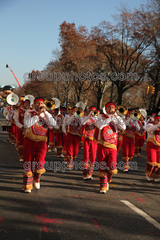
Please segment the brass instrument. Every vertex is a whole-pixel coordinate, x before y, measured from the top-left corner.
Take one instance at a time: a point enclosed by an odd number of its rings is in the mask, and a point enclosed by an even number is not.
[[[116,111],[118,115],[123,116],[125,116],[126,115],[128,110],[124,107],[125,106],[120,105],[118,106],[117,107],[117,111]]]
[[[82,117],[84,114],[84,110],[81,108],[80,107],[76,107],[73,112],[73,115],[77,118]]]
[[[56,109],[55,108],[55,102],[51,99],[47,100],[45,100],[44,103],[44,107],[49,111]]]
[[[31,107],[34,103],[34,99],[36,98],[32,95],[26,95],[23,100],[23,101],[27,100],[31,101],[30,102]]]
[[[15,105],[19,102],[19,98],[18,95],[14,94],[15,93],[11,93],[7,96],[6,100],[9,105]]]
[[[44,107],[49,111],[55,110],[54,109],[59,107],[60,105],[60,100],[56,98],[52,98],[52,99],[45,100],[44,103]]]
[[[75,107],[83,109],[83,112],[85,108],[85,104],[82,102],[78,102],[75,106]]]
[[[134,120],[139,120],[141,116],[141,114],[139,110],[133,110],[131,113],[131,118]]]
[[[92,113],[93,116],[98,116],[99,112],[97,110],[93,110]]]

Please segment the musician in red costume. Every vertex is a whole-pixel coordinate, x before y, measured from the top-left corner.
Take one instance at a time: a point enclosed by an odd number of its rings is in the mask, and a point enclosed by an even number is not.
[[[48,130],[49,140],[48,152],[56,151],[57,153],[57,149],[55,148],[56,140],[56,130],[58,129],[53,128]],[[58,113],[58,109],[54,109],[51,115],[52,115],[53,119],[55,119],[55,118]]]
[[[76,158],[79,152],[79,147],[81,136],[81,118],[82,120],[81,114],[83,110],[82,108],[78,107],[79,108],[75,108],[73,112],[73,115],[68,118],[65,124],[68,125],[67,142],[67,168],[68,170],[72,170],[73,169],[73,165],[74,161]]]
[[[28,99],[23,102],[22,103],[22,104],[17,110],[14,114],[14,120],[17,127],[18,135],[18,148],[19,160],[22,161],[23,161],[23,147],[24,131],[24,115],[27,109],[29,109],[30,105],[30,103],[29,99]]]
[[[140,131],[140,127],[137,120],[131,118],[132,111],[130,110],[127,111],[126,117],[124,121],[126,125],[126,129],[123,133],[122,153],[122,159],[124,164],[124,168],[123,171],[126,172],[127,172],[130,167],[129,166],[129,161],[133,158],[135,150],[135,133],[136,131]]]
[[[57,150],[57,157],[64,157],[63,151],[64,143],[64,137],[62,129],[62,125],[66,111],[66,108],[61,108],[61,109],[55,118],[56,121],[58,126],[59,126],[59,129],[56,130],[56,144],[55,146]],[[66,147],[65,148],[66,150]]]
[[[84,125],[82,134],[83,138],[83,178],[84,180],[93,179],[92,175],[93,173],[95,162],[97,150],[97,142],[94,140],[95,126],[97,122],[98,118],[98,113],[97,109],[93,106],[89,108],[89,115],[84,118],[81,122],[81,123],[83,127]],[[90,156],[90,160],[89,162],[89,158]]]
[[[109,188],[109,183],[111,182],[112,176],[112,175],[117,173],[117,143],[118,135],[117,133],[118,129],[125,130],[126,128],[125,124],[123,120],[115,111],[115,104],[111,102],[110,102],[105,105],[105,107],[103,110],[104,114],[101,115],[98,120],[97,124],[97,128],[95,132],[95,139],[97,139],[97,158],[99,165],[99,169],[100,189],[100,193],[106,193],[106,192]]]
[[[35,188],[40,189],[40,177],[45,171],[44,164],[45,166],[45,158],[47,150],[47,135],[48,127],[52,128],[57,126],[56,122],[51,115],[46,110],[44,106],[44,99],[40,97],[39,97],[34,100],[34,110],[29,110],[25,113],[24,120],[24,125],[25,131],[23,147],[23,184],[22,188],[23,188],[25,192],[31,192],[31,191],[33,187],[33,179]]]
[[[69,114],[65,114],[65,116],[63,120],[62,127],[63,135],[64,149],[63,148],[64,152],[63,150],[64,158],[64,162],[67,163],[67,153],[68,137],[68,133],[69,129],[68,128],[69,126],[67,124],[68,119],[73,115],[73,112],[74,108],[70,108],[69,110]]]
[[[160,116],[155,116],[154,119],[154,123],[148,123],[146,127],[147,135],[147,146],[146,151],[147,155],[146,174],[146,179],[149,181],[153,179],[155,183],[159,181],[160,167]]]
[[[144,117],[143,116],[142,114],[139,120],[138,121],[138,125],[139,123],[140,130],[135,132],[135,157],[136,157],[140,154],[145,142],[146,136],[146,122]]]

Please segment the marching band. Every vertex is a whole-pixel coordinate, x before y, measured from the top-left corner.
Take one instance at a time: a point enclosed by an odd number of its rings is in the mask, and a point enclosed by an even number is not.
[[[83,166],[82,177],[85,180],[92,180],[96,157],[98,162],[99,170],[100,193],[106,193],[112,180],[112,176],[117,173],[117,156],[121,147],[122,147],[123,172],[127,172],[130,167],[130,162],[133,157],[139,156],[147,138],[147,144],[146,151],[147,155],[146,172],[146,179],[149,181],[159,182],[160,160],[160,116],[155,113],[147,120],[147,113],[145,109],[126,109],[122,106],[116,107],[113,102],[106,103],[101,112],[93,106],[90,107],[87,115],[85,110],[86,106],[83,102],[79,102],[72,108],[70,108],[68,113],[65,107],[60,108],[60,101],[56,97],[49,100],[45,100],[41,97],[35,98],[31,95],[27,95],[19,103],[19,98],[16,94],[12,93],[7,96],[8,106],[5,111],[6,121],[10,123],[8,130],[9,138],[10,142],[15,145],[19,155],[19,161],[23,161],[23,184],[22,189],[26,192],[31,192],[34,184],[35,189],[40,189],[40,180],[41,176],[45,171],[45,159],[47,151],[47,143],[48,145],[48,152],[56,151],[57,157],[64,158],[64,162],[67,170],[74,170],[74,164],[79,152],[80,146],[83,151],[82,168]]]

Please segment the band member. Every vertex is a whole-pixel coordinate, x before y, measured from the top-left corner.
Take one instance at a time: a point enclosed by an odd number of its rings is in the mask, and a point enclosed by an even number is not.
[[[56,142],[55,138],[56,140],[56,130],[58,129],[53,128],[48,130],[49,139],[49,143],[48,152],[56,151],[55,150],[55,146]],[[55,119],[55,118],[58,113],[58,109],[54,109],[51,115],[52,115],[53,119]]]
[[[99,119],[97,123],[97,128],[95,132],[95,140],[96,138],[98,142],[97,149],[97,157],[99,165],[99,171],[100,189],[100,193],[106,193],[106,192],[109,188],[109,183],[111,182],[112,176],[112,175],[117,173],[117,143],[118,135],[117,133],[118,129],[125,130],[126,128],[125,124],[123,120],[115,111],[115,104],[111,102],[108,102],[105,106],[104,112]]]
[[[139,131],[136,131],[135,136],[135,157],[136,157],[140,154],[145,142],[146,136],[145,132],[146,130],[146,122],[144,117],[143,116],[142,114],[140,118],[138,121],[138,122],[140,129]]]
[[[67,142],[67,169],[70,170],[73,168],[73,163],[77,156],[79,152],[79,147],[81,135],[81,114],[83,110],[82,109],[82,108],[77,107],[79,108],[75,108],[73,112],[73,115],[67,119],[66,124],[67,126],[68,124]]]
[[[40,177],[45,171],[44,165],[45,163],[45,159],[47,148],[47,135],[48,127],[52,128],[57,126],[56,122],[52,117],[46,110],[44,106],[44,99],[40,97],[39,97],[34,100],[34,110],[29,110],[25,113],[24,118],[24,125],[25,131],[23,149],[23,184],[22,188],[23,188],[25,192],[31,192],[31,191],[33,187],[33,179],[35,188],[40,189]]]
[[[148,137],[147,138],[147,146],[146,151],[147,155],[146,174],[146,179],[149,181],[153,179],[156,183],[157,182],[159,181],[160,165],[160,116],[155,116],[154,119],[154,123],[151,123],[147,124],[146,129]]]
[[[68,134],[68,129],[69,131],[68,127],[67,122],[69,118],[73,115],[73,112],[74,108],[70,108],[69,110],[69,114],[66,114],[63,120],[62,127],[63,135],[64,149],[63,148],[64,152],[63,150],[64,158],[64,160],[67,164],[67,148]]]
[[[98,113],[97,109],[93,106],[89,108],[89,115],[82,120],[81,122],[82,126],[84,126],[82,135],[83,135],[83,175],[83,179],[85,180],[89,179],[93,179],[92,175],[93,173],[96,156],[97,148],[97,142],[94,140],[95,126],[97,122],[98,118]],[[90,163],[89,160],[89,156],[90,158]]]
[[[132,111],[130,110],[127,111],[126,117],[124,121],[126,125],[126,129],[123,133],[122,153],[122,159],[124,163],[124,167],[123,171],[126,172],[127,172],[130,167],[129,166],[129,161],[133,158],[135,150],[135,133],[136,131],[140,131],[140,127],[137,120],[132,119],[131,117]]]
[[[64,116],[62,112],[64,111],[65,114],[66,108],[65,111],[62,107],[60,112],[59,110],[59,112],[55,118],[56,121],[58,126],[60,127],[56,130],[56,144],[55,146],[57,150],[57,157],[64,157],[63,152],[63,145],[64,147],[63,138],[62,125],[64,117]]]
[[[30,105],[30,101],[29,100],[25,100],[22,104],[14,114],[14,120],[17,127],[18,135],[18,146],[19,160],[22,161],[23,161],[23,146],[24,130],[24,115],[27,109],[29,109]]]

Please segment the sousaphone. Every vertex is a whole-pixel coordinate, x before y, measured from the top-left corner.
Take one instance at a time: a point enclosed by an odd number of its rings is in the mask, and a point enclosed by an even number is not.
[[[140,110],[139,108],[139,111],[144,118],[148,117],[147,116],[147,111],[146,110],[141,108]]]
[[[83,116],[84,114],[85,104],[83,102],[79,102],[74,106],[76,107],[73,112],[73,115],[78,118]]]
[[[12,93],[11,93],[7,96],[6,100],[9,105],[17,105],[18,101],[19,103],[19,98],[16,94]]]
[[[32,95],[26,95],[23,100],[23,101],[28,100],[30,101],[30,105],[33,105],[35,97]]]

